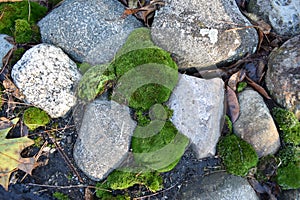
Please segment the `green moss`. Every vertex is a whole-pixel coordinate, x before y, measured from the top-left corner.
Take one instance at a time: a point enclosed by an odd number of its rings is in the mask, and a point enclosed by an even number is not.
[[[46,112],[38,108],[34,107],[30,107],[24,111],[23,119],[26,126],[31,130],[33,130],[41,126],[44,126],[50,122],[50,119]]]
[[[93,66],[88,63],[80,63],[82,64],[77,64],[79,69],[82,74],[83,74],[89,70],[89,69],[93,67]]]
[[[296,189],[300,188],[300,162],[296,163],[290,163],[286,166],[280,167],[279,168],[277,172],[277,176],[276,179],[278,184],[285,190],[292,189]]]
[[[173,125],[170,121],[163,121],[155,120],[150,123],[147,127],[142,127],[138,126],[135,130],[132,139],[132,148],[134,155],[135,161],[138,163],[160,172],[164,172],[169,171],[174,168],[180,159],[184,152],[189,142],[188,138],[180,133],[178,131]]]
[[[274,118],[278,125],[280,130],[282,131],[282,136],[285,143],[290,144],[288,143],[295,145],[295,146],[300,145],[300,123],[295,115],[291,112],[281,108],[274,108],[272,111]]]
[[[91,68],[87,71],[85,73],[81,79],[78,86],[77,91],[78,96],[83,100],[90,101],[96,98],[97,95],[100,95],[105,92],[107,88],[111,87],[112,83],[113,82],[115,78],[114,74],[110,72],[108,64],[104,64],[102,65],[97,65]]]
[[[20,47],[21,48],[18,48],[14,51],[13,52],[12,56],[9,62],[9,65],[12,66],[18,62],[16,61],[19,61],[24,53],[25,53],[26,50],[24,48]]]
[[[238,83],[237,92],[241,92],[247,87],[247,83],[245,82],[240,82]]]
[[[227,171],[232,174],[243,176],[247,175],[248,172],[250,168],[255,167],[258,162],[258,157],[255,151],[252,146],[237,136],[232,134],[233,135],[228,135],[219,141],[218,146],[218,150],[219,154],[222,159]]]
[[[229,116],[227,115],[225,115],[225,123],[229,131],[229,134],[232,134],[233,132],[233,128],[232,123]]]
[[[64,194],[60,192],[54,192],[53,195],[53,197],[57,199],[58,200],[69,200],[69,199],[68,195]]]
[[[35,42],[40,38],[35,38],[38,34],[38,28],[35,24],[44,16],[46,15],[47,9],[35,2],[30,2],[30,14],[29,11],[29,6],[27,0],[22,2],[6,3],[0,3],[0,16],[1,14],[0,23],[0,33],[6,34],[18,38],[18,42],[22,43],[29,42]],[[26,37],[19,36],[18,34],[25,34],[20,31],[24,28],[24,22],[20,22],[19,20],[24,20],[27,22],[26,27]],[[27,33],[29,32],[28,27],[28,23],[31,28],[32,35],[30,39]]]
[[[286,146],[278,152],[278,156],[282,163],[281,166],[286,166],[290,163],[296,163],[300,162],[300,147],[296,147],[292,145],[288,145]]]
[[[15,22],[15,28],[14,35],[16,44],[17,43],[26,43],[30,41],[32,36],[32,32],[30,24],[25,20],[21,19],[17,19]]]
[[[96,190],[96,196],[101,199],[128,199],[128,196],[124,195],[119,195],[114,197],[111,192],[107,191],[108,190],[122,190],[126,189],[135,185],[143,185],[149,189],[150,191],[155,192],[162,189],[163,187],[162,183],[163,181],[161,176],[156,172],[144,172],[138,173],[132,172],[129,170],[115,170],[109,175],[104,183],[97,183],[96,187],[100,188]]]

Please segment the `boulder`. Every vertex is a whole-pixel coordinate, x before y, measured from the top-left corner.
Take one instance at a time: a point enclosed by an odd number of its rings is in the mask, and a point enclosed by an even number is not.
[[[224,84],[222,80],[218,78],[216,78],[209,80],[202,79],[186,75],[179,74],[179,80],[177,85],[173,91],[167,105],[174,111],[171,120],[178,130],[189,138],[198,159],[210,156],[214,156],[216,151],[216,145],[220,136],[223,124],[224,112]]]
[[[26,102],[42,109],[48,113],[52,118],[56,118],[64,116],[76,103],[77,98],[76,98],[74,90],[81,77],[81,75],[77,68],[77,66],[60,48],[47,44],[39,44],[28,50],[16,64],[12,68],[11,76],[16,85],[25,96],[25,100]]]
[[[291,111],[300,119],[300,35],[299,35],[285,42],[280,48],[273,50],[269,57],[268,65],[268,69],[266,75],[265,82],[266,80],[266,86],[270,92],[271,95],[276,102],[283,107]]]
[[[13,47],[14,46],[5,39],[6,37],[10,37],[9,36],[4,34],[0,34],[0,62],[1,60],[0,65],[0,70],[3,66],[2,60],[6,55]]]
[[[79,168],[90,178],[97,181],[104,179],[110,172],[119,167],[122,162],[126,159],[129,150],[131,137],[135,128],[136,124],[130,117],[129,108],[123,105],[121,105],[113,101],[101,100],[95,100],[87,106],[82,121],[80,129],[78,131],[78,137],[74,147],[74,151],[73,153],[75,161]]]
[[[122,19],[121,17],[125,7],[117,0],[88,0],[66,0],[62,5],[55,9],[38,23],[40,29],[43,42],[53,44],[60,47],[74,59],[79,62],[87,62],[93,65],[106,63],[112,60],[116,52],[123,44],[131,31],[138,27],[142,27],[142,23],[132,16]]]
[[[233,125],[233,132],[247,142],[252,145],[259,157],[262,157],[267,155],[276,153],[280,146],[280,140],[278,131],[271,115],[263,99],[257,92],[250,89],[247,89],[240,93],[238,97],[240,106],[240,115],[236,122]]]
[[[239,59],[248,52],[253,53],[256,49],[258,39],[255,29],[251,28],[245,28],[238,30],[233,28],[251,25],[247,19],[242,15],[234,0],[218,0],[212,1],[200,0],[189,0],[185,1],[179,0],[166,0],[164,6],[156,14],[151,30],[152,38],[155,44],[172,53],[178,63],[179,68],[189,68],[194,67],[198,68],[215,67],[224,63]]]

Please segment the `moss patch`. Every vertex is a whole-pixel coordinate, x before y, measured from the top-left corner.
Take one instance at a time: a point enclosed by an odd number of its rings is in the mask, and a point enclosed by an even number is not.
[[[34,107],[29,107],[31,108],[26,109],[24,113],[23,118],[25,125],[31,130],[33,130],[41,126],[44,126],[50,122],[50,119],[47,113],[44,111],[38,108]]]
[[[247,83],[245,82],[240,82],[238,83],[237,92],[241,92],[247,87]]]
[[[232,134],[232,135],[225,136],[224,138],[219,141],[218,146],[218,150],[219,154],[222,159],[227,171],[232,174],[242,176],[248,175],[247,174],[250,168],[255,167],[258,162],[258,157],[255,151],[252,146],[245,141],[241,139],[237,136]]]
[[[277,174],[278,174],[276,178],[278,184],[285,190],[292,189],[296,189],[300,188],[300,162],[296,163],[289,163],[287,166],[281,167],[278,169]]]
[[[29,11],[29,6],[27,1],[21,1],[23,2],[7,3],[0,3],[0,16],[1,14],[0,23],[0,32],[7,35],[14,36],[17,43],[21,43],[36,42],[40,40],[39,34],[39,30],[36,24],[42,17],[46,15],[47,9],[35,2],[30,2],[30,14]],[[21,31],[25,29],[25,32]]]
[[[134,155],[135,161],[138,163],[160,172],[164,172],[169,171],[174,168],[183,154],[189,142],[188,138],[180,133],[178,131],[169,120],[165,122],[156,120],[158,121],[152,121],[148,126],[155,125],[149,129],[146,127],[137,127],[134,132],[132,139],[132,147]],[[156,135],[155,127],[162,127]],[[162,122],[162,124],[159,123]],[[153,133],[150,132],[153,131]]]

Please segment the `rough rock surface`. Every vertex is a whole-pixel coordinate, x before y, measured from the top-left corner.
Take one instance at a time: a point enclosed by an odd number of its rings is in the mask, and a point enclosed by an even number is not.
[[[297,190],[284,190],[278,199],[279,200],[300,200],[300,189],[295,189]]]
[[[215,155],[216,145],[220,136],[222,125],[223,127],[224,107],[224,84],[222,80],[218,78],[207,80],[185,75],[179,74],[179,80],[177,85],[173,91],[167,105],[174,111],[171,120],[178,130],[189,138],[198,159]]]
[[[233,125],[233,129],[234,133],[253,146],[257,153],[259,157],[265,156],[267,155],[276,153],[280,146],[280,142],[279,135],[271,115],[261,96],[255,91],[250,89],[247,89],[239,94],[238,98],[240,105],[240,115],[237,121]]]
[[[87,62],[91,64],[100,64],[108,62],[112,59],[117,51],[124,43],[129,34],[134,28],[142,26],[141,22],[140,22],[132,16],[128,16],[125,20],[120,17],[124,11],[124,6],[117,0],[88,0],[66,0],[61,6],[55,9],[38,23],[40,29],[43,42],[50,43],[62,48],[66,52],[75,60],[81,62]]]
[[[135,128],[136,124],[131,118],[129,112],[129,108],[112,101],[96,100],[88,105],[85,111],[81,127],[78,133],[78,137],[75,145],[73,154],[76,163],[81,170],[92,179],[98,181],[105,178],[109,173],[118,167],[127,156],[129,149],[131,137]]]
[[[187,200],[233,200],[237,199],[242,200],[259,200],[259,199],[255,192],[250,185],[247,180],[241,177],[228,174],[222,172],[214,173],[204,177],[193,178],[191,181],[181,187],[180,193],[176,199]]]
[[[81,77],[81,73],[77,70],[77,66],[60,48],[47,44],[41,44],[35,46],[27,51],[25,53],[21,59],[14,65],[11,74],[12,78],[16,85],[25,96],[25,101],[44,110],[53,118],[61,117],[65,115],[76,102],[74,90]]]
[[[295,113],[299,120],[300,118],[300,35],[298,35],[284,43],[281,47],[271,53],[269,57],[268,68],[265,80],[266,81],[266,85],[271,95],[276,102],[287,109]]]
[[[238,31],[234,30],[226,31],[237,26],[247,26],[251,25],[247,19],[241,14],[234,0],[218,0],[212,1],[200,0],[189,0],[185,1],[179,0],[166,0],[166,5],[158,11],[154,20],[151,30],[152,39],[157,45],[174,54],[175,57],[179,64],[179,68],[187,68],[194,67],[198,68],[209,67],[213,67],[217,64],[221,64],[226,61],[235,60],[239,58],[248,52],[252,53],[256,50],[257,42],[257,34],[255,30],[251,28],[246,28]]]
[[[300,33],[300,5],[299,0],[267,0],[269,1],[263,0],[250,0],[248,8],[250,12],[254,13],[261,17],[272,26],[274,30],[277,34],[289,36],[294,36]]]
[[[1,60],[0,65],[0,70],[3,66],[2,60],[5,56],[13,47],[13,45],[8,42],[5,38],[6,37],[8,37],[8,35],[2,34],[0,34],[0,62]]]

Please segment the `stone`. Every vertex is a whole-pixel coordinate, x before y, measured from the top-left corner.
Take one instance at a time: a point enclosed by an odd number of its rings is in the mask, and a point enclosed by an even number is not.
[[[127,157],[129,150],[131,137],[136,126],[136,123],[131,118],[128,107],[119,104],[113,101],[101,100],[96,100],[87,106],[82,121],[80,129],[78,131],[78,137],[74,147],[74,151],[73,153],[75,161],[79,168],[90,178],[97,181],[104,179],[111,172],[119,166]]]
[[[278,199],[279,200],[300,200],[300,189],[297,189],[293,190],[283,190]]]
[[[214,1],[198,0],[190,0],[186,1],[178,0],[166,0],[164,5],[156,14],[151,30],[152,39],[156,45],[172,53],[178,64],[179,68],[185,69],[193,67],[199,69],[209,67],[215,67],[240,58],[248,52],[253,53],[256,49],[258,39],[256,30],[252,28],[246,28],[239,30],[234,30],[235,27],[252,26],[249,22],[240,12],[234,0],[218,0]]]
[[[74,90],[81,77],[81,73],[77,70],[77,66],[60,48],[47,44],[39,44],[28,50],[25,53],[19,61],[12,67],[11,77],[16,85],[25,96],[25,100],[26,102],[42,109],[48,113],[53,118],[63,117],[76,103],[77,98],[76,98]]]
[[[233,125],[233,132],[241,138],[247,142],[252,145],[259,157],[262,157],[267,155],[276,153],[280,146],[280,140],[278,131],[271,115],[262,97],[255,91],[247,88],[247,89],[240,93],[239,93],[238,97],[240,106],[240,115],[236,122]]]
[[[266,80],[266,86],[274,100],[280,105],[294,113],[300,121],[300,35],[299,35],[285,42],[280,48],[273,50],[269,57],[268,65],[268,69],[266,75],[265,82]]]
[[[222,125],[223,127],[224,109],[224,83],[220,78],[216,78],[209,80],[202,79],[186,75],[179,74],[179,80],[177,86],[175,87],[167,104],[173,111],[173,115],[171,120],[175,126],[180,132],[188,137],[195,152],[198,159],[210,156],[214,156],[216,151],[216,146],[221,133]]]
[[[299,0],[267,0],[269,1],[261,0],[250,0],[248,6],[249,12],[254,13],[263,19],[270,24],[275,32],[280,35],[289,36],[294,36],[300,33],[300,5]]]
[[[247,180],[241,177],[228,174],[224,172],[218,172],[202,177],[195,177],[193,178],[182,186],[178,195],[176,199],[187,200],[230,200],[234,199],[245,200],[259,200],[259,199],[255,192]]]
[[[131,31],[138,27],[142,27],[142,23],[132,16],[129,16],[123,19],[121,17],[124,11],[124,6],[117,0],[92,0],[88,1],[84,0],[65,0],[62,5],[55,9],[39,22],[38,25],[40,28],[42,40],[45,43],[53,44],[60,47],[74,59],[79,62],[87,62],[93,65],[106,63],[112,60],[116,52],[124,43]]]
[[[3,65],[2,60],[13,47],[14,46],[5,39],[6,37],[10,37],[9,36],[4,34],[0,34],[0,62],[1,60],[0,65],[0,69],[2,69]]]

